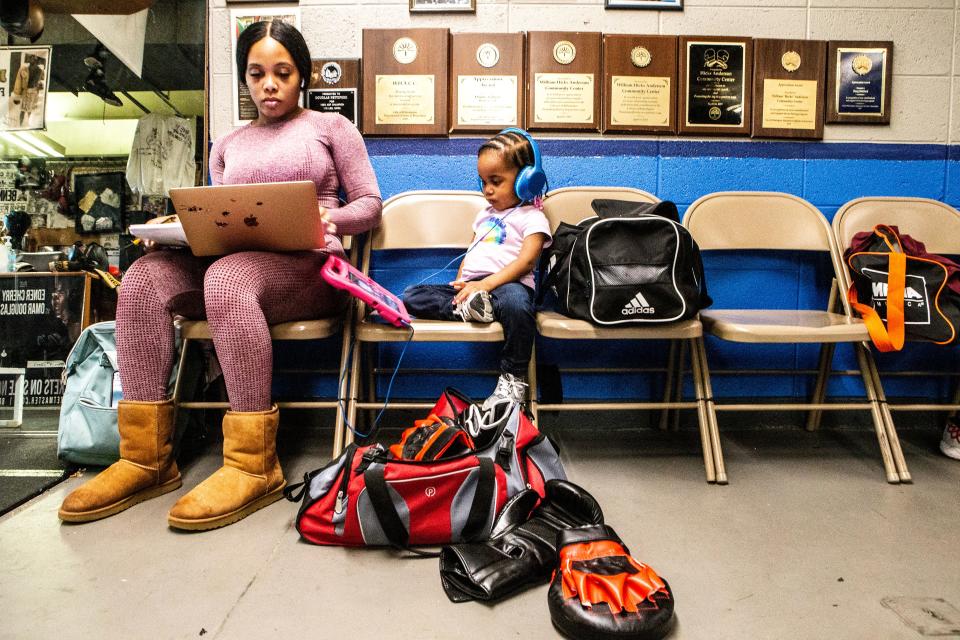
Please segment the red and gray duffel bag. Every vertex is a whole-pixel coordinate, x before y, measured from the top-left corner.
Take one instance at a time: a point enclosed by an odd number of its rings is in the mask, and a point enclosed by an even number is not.
[[[352,546],[394,546],[429,545],[486,540],[494,521],[507,499],[529,486],[543,496],[545,481],[566,478],[555,445],[537,429],[519,403],[505,403],[472,439],[473,449],[444,459],[398,459],[381,443],[362,447],[351,445],[326,466],[304,475],[304,482],[287,487],[285,494],[289,501],[302,501],[295,524],[303,539],[314,544]],[[461,425],[470,413],[472,402],[454,389],[447,389],[429,415]]]

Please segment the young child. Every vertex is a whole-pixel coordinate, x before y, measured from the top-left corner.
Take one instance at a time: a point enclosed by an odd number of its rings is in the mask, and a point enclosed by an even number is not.
[[[482,405],[487,410],[502,398],[521,402],[525,396],[527,370],[535,337],[534,280],[533,272],[541,251],[551,240],[549,223],[536,202],[545,190],[546,177],[542,170],[539,151],[532,137],[521,129],[509,128],[487,141],[479,148],[477,166],[482,192],[489,205],[478,213],[473,224],[474,238],[460,266],[456,280],[446,285],[419,285],[408,288],[402,297],[408,311],[415,317],[487,323],[498,321],[502,324],[505,338],[500,360],[500,375],[494,392]]]

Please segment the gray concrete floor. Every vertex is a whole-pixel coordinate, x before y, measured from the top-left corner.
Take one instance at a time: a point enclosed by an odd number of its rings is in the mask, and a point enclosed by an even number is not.
[[[935,448],[940,434],[927,429],[900,433],[915,484],[896,486],[885,483],[873,433],[860,429],[823,431],[813,434],[794,429],[722,432],[730,485],[714,487],[705,483],[696,432],[663,433],[644,429],[620,431],[563,429],[557,432],[570,479],[591,490],[634,555],[660,572],[674,589],[678,622],[671,639],[914,639],[922,637],[880,603],[887,596],[941,597],[960,609],[960,563],[956,546],[960,525],[960,463],[942,457]],[[298,506],[281,501],[234,525],[213,532],[183,534],[167,528],[165,517],[173,502],[220,465],[215,445],[184,467],[184,488],[102,521],[78,526],[60,525],[55,514],[63,496],[93,474],[74,477],[0,519],[0,638],[478,638],[554,638],[542,585],[494,606],[449,603],[440,587],[435,560],[406,559],[386,550],[313,547],[300,541],[292,522]],[[322,463],[331,443],[327,434],[298,438],[281,430],[282,460],[290,482]]]

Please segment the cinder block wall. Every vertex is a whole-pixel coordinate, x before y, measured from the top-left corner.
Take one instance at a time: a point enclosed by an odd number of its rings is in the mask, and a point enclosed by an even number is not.
[[[956,107],[960,93],[960,46],[956,25],[960,13],[954,0],[685,0],[683,11],[605,10],[603,0],[561,0],[556,2],[477,0],[477,14],[410,15],[406,0],[391,0],[352,2],[332,0],[305,0],[300,3],[303,31],[315,57],[360,57],[362,28],[445,27],[455,31],[490,31],[575,30],[614,33],[732,35],[777,38],[893,40],[895,44],[892,124],[888,127],[826,126],[825,140],[925,143],[960,143],[960,115]],[[211,114],[213,137],[226,133],[232,126],[230,115],[230,53],[229,12],[225,0],[210,0]],[[243,2],[232,6],[244,8]]]
[[[960,206],[960,37],[958,0],[685,0],[683,11],[606,10],[602,0],[544,2],[477,0],[477,14],[410,15],[406,0],[355,2],[309,0],[299,3],[303,29],[314,57],[360,57],[362,28],[446,27],[454,31],[580,30],[613,33],[730,35],[778,38],[891,40],[895,43],[891,126],[826,125],[823,142],[754,141],[750,139],[540,134],[551,187],[593,184],[634,186],[676,202],[682,211],[699,196],[719,190],[769,190],[790,192],[811,201],[829,219],[844,202],[865,195],[900,195],[930,197]],[[719,306],[819,307],[825,299],[829,280],[821,265],[758,256],[707,261],[709,283]],[[480,138],[459,137],[451,139],[367,139],[368,148],[384,197],[414,188],[475,189],[475,154]],[[214,138],[232,130],[229,9],[224,0],[210,0],[211,124]],[[764,366],[780,360],[802,370],[815,366],[817,352],[809,348],[741,348],[710,341],[707,348],[715,368],[732,363]],[[649,345],[623,345],[603,350],[551,344],[539,352],[559,362],[644,362],[662,357]],[[409,349],[403,366],[427,368],[444,364],[489,367],[496,361],[489,349],[432,349],[418,346]],[[799,376],[791,380],[716,378],[716,395],[805,395],[809,382]],[[564,380],[568,396],[602,396],[628,388],[627,394],[656,393],[657,380]],[[915,361],[938,361],[942,367],[955,367],[956,350],[917,349],[881,361],[884,368],[904,367]],[[409,283],[410,267],[381,262],[375,275],[397,291]],[[894,383],[891,393],[938,396],[948,392],[942,383]],[[401,383],[398,393],[432,395],[449,379]],[[836,380],[830,388],[836,396],[859,392],[857,380]],[[381,365],[392,369],[396,350],[381,349]],[[841,349],[836,365],[841,368],[854,368],[851,355]],[[460,383],[482,394],[490,383],[484,380]],[[749,291],[733,283],[751,270]]]

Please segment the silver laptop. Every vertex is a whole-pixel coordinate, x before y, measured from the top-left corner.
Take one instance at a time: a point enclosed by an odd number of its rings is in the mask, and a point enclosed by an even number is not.
[[[315,184],[310,181],[207,186],[170,189],[170,196],[191,250],[197,256],[223,255],[245,250],[290,251],[320,249],[325,247],[325,225],[319,213]]]

